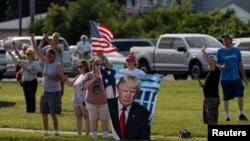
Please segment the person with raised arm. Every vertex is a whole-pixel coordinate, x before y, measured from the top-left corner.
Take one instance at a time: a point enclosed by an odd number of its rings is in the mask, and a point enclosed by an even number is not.
[[[46,55],[44,56],[38,48],[34,40],[34,34],[31,34],[31,36],[32,46],[38,58],[40,59],[44,66],[43,71],[43,76],[42,81],[43,89],[41,94],[40,103],[40,112],[42,115],[42,120],[44,128],[44,135],[49,135],[48,118],[49,113],[52,117],[54,129],[54,135],[56,136],[60,135],[58,129],[58,121],[57,114],[61,114],[61,87],[60,82],[62,82],[64,78],[63,79],[64,76],[62,67],[61,63],[57,62],[55,58],[56,58],[56,53],[55,49],[51,48],[47,49],[46,51]]]
[[[217,61],[217,57],[214,55],[209,56],[206,52],[206,48],[205,44],[203,44],[201,50],[203,56],[207,62],[210,71],[207,75],[204,83],[203,83],[200,81],[198,81],[201,88],[203,88],[204,99],[203,102],[203,120],[204,124],[206,124],[213,125],[218,124],[219,110],[220,101],[219,90],[219,89],[220,70],[216,65]]]

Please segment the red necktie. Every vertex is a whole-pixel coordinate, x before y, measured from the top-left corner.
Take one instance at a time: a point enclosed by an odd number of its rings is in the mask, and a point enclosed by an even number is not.
[[[125,113],[126,107],[123,107],[122,110],[122,112],[120,116],[120,136],[121,134],[120,139],[123,140],[124,140],[125,132]]]

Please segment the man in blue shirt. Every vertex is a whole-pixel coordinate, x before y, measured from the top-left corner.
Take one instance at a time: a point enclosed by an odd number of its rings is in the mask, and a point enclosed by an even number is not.
[[[85,35],[81,35],[80,40],[82,41],[78,41],[76,46],[77,46],[76,54],[77,53],[79,53],[79,59],[84,59],[88,60],[90,58],[91,46],[89,42],[87,41],[86,41],[88,37]]]
[[[235,47],[232,46],[232,38],[231,34],[228,33],[221,36],[222,40],[223,40],[224,48],[220,48],[217,52],[218,63],[217,66],[220,70],[221,73],[220,78],[221,83],[223,91],[224,108],[226,121],[230,121],[229,106],[229,101],[230,99],[234,99],[236,97],[238,98],[239,114],[239,120],[248,120],[244,114],[243,113],[243,107],[244,87],[242,80],[243,80],[245,84],[245,86],[248,86],[248,81],[246,77],[245,70],[242,61],[241,53],[239,49]],[[241,73],[241,77],[239,73],[239,71]]]

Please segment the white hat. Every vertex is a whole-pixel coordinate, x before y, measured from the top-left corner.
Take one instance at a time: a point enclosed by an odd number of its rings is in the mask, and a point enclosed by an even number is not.
[[[228,38],[232,39],[233,38],[231,34],[229,33],[227,33],[223,35],[222,34],[221,38]]]

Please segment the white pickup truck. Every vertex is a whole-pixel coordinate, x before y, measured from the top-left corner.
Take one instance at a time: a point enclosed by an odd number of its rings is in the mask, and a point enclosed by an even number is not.
[[[147,73],[153,73],[172,74],[176,80],[179,79],[187,79],[188,75],[190,75],[192,79],[203,78],[206,76],[209,70],[207,63],[203,57],[200,48],[205,43],[207,47],[206,52],[210,55],[215,55],[217,50],[223,46],[217,39],[209,35],[201,34],[162,34],[159,38],[155,47],[138,47],[134,46],[129,50],[134,53],[139,64],[138,68],[141,69]]]

